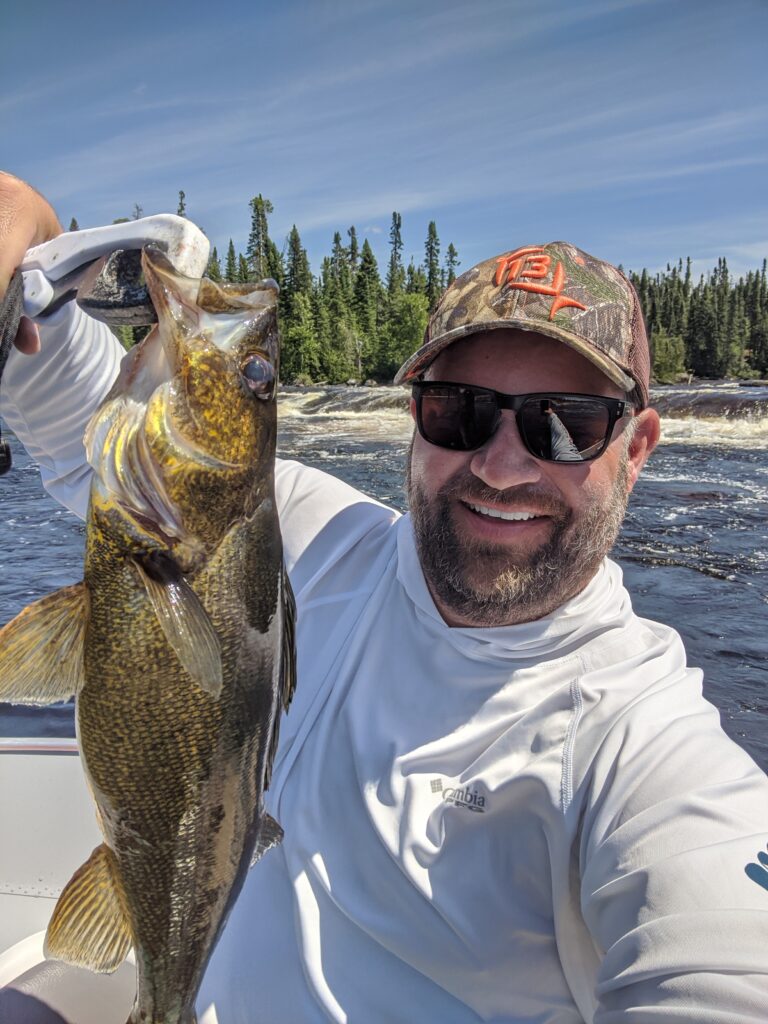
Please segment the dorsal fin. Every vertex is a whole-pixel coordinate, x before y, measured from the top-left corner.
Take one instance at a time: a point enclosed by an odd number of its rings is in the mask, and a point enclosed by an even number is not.
[[[281,710],[287,711],[293,696],[296,684],[295,622],[296,616],[296,606],[294,594],[284,565],[281,572],[281,597],[283,608],[283,629],[280,672],[278,709],[273,724],[265,770],[265,788],[269,787],[273,765],[278,743]]]

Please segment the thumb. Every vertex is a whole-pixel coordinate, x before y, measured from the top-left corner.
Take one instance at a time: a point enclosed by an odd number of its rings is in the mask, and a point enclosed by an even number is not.
[[[37,327],[33,321],[26,317],[22,317],[14,343],[17,349],[28,356],[39,352],[41,346],[39,333]]]
[[[63,231],[53,209],[40,193],[24,182],[9,173],[0,171],[0,300],[4,297],[12,275],[23,259],[27,249],[55,237]]]

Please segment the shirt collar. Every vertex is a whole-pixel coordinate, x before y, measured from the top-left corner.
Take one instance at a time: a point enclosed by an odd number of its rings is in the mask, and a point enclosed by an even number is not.
[[[630,597],[624,587],[620,567],[608,558],[604,559],[594,577],[583,590],[549,615],[533,621],[515,625],[495,627],[449,627],[442,618],[428,589],[418,557],[410,514],[405,515],[397,523],[398,558],[397,577],[414,607],[417,617],[426,628],[464,653],[482,660],[511,659],[526,659],[545,655],[563,656],[605,630],[625,624],[632,613]]]

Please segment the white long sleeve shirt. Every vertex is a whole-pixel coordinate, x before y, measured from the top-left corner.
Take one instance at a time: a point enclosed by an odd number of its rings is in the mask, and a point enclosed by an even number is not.
[[[286,838],[251,871],[205,977],[198,1005],[202,1024],[311,1024],[315,1022],[558,1024],[647,1024],[672,1021],[730,1024],[768,1021],[768,889],[753,879],[768,841],[768,780],[720,728],[717,711],[701,696],[701,673],[687,667],[682,643],[673,629],[635,617],[618,567],[607,559],[586,589],[551,616],[524,625],[487,629],[450,629],[434,607],[419,564],[410,522],[335,479],[293,462],[278,466],[277,493],[287,564],[297,598],[299,682],[294,703],[284,721],[267,808],[283,825]],[[102,390],[85,370],[90,358],[106,378],[114,350],[102,331],[77,317],[79,373],[57,365],[57,389],[44,373],[31,391],[27,372],[34,359],[14,355],[1,393],[3,415],[31,450],[48,458],[47,485],[66,503],[82,512],[83,470],[77,467],[75,430],[53,429],[59,401],[79,430]]]

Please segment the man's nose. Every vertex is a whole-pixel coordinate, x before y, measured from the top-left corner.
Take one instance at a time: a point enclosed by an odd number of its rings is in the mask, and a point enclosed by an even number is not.
[[[534,483],[540,480],[542,475],[541,464],[525,447],[519,433],[514,413],[508,409],[502,412],[500,426],[486,444],[476,451],[470,463],[471,472],[488,486],[500,491],[524,483]]]

